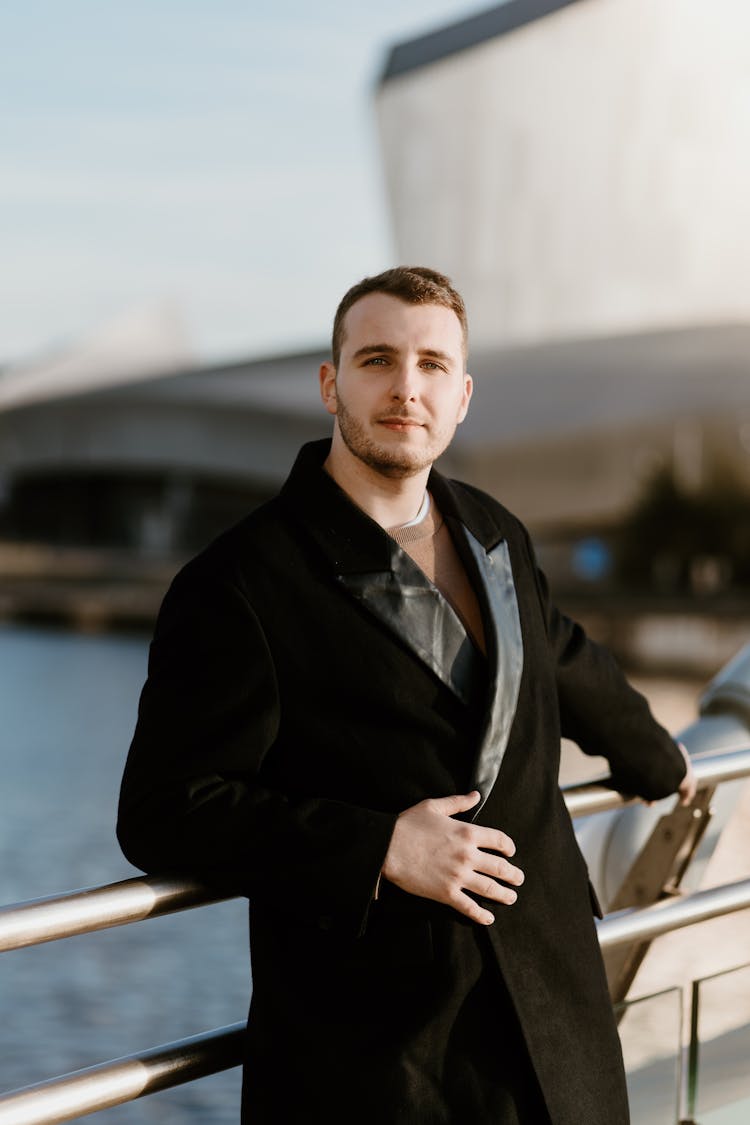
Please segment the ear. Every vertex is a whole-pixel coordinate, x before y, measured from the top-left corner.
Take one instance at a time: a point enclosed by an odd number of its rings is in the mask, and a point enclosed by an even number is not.
[[[457,421],[461,423],[466,416],[473,391],[473,379],[471,375],[467,373],[464,376],[464,382],[463,393],[459,409]]]
[[[320,391],[322,401],[329,414],[335,415],[337,411],[336,386],[336,369],[333,363],[327,361],[322,364],[319,371]]]

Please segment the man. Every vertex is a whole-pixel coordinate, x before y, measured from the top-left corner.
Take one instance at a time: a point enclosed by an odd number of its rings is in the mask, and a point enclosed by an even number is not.
[[[325,1123],[332,1125],[624,1125],[628,1118],[621,1058],[595,934],[588,877],[557,783],[561,731],[590,753],[607,755],[618,786],[652,800],[679,791],[689,801],[694,785],[681,753],[605,652],[551,606],[524,527],[492,498],[431,469],[467,412],[473,386],[466,369],[467,329],[463,302],[444,276],[423,268],[398,268],[359,283],[344,297],[335,319],[332,360],[320,368],[321,399],[334,420],[332,441],[305,446],[279,495],[215,542],[176,577],[160,613],[121,797],[119,836],[127,857],[145,870],[173,870],[228,884],[249,896],[253,982],[243,1094],[243,1119],[250,1125]]]

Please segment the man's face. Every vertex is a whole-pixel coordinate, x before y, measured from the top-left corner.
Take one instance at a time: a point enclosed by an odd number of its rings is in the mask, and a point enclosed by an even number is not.
[[[341,440],[351,454],[370,467],[388,477],[409,477],[429,467],[449,445],[458,423],[465,417],[472,391],[472,378],[465,372],[462,329],[453,310],[436,304],[412,305],[384,293],[372,293],[360,299],[349,309],[344,322],[344,336],[338,369],[328,362],[320,368],[321,394],[327,410],[336,417],[334,442]]]

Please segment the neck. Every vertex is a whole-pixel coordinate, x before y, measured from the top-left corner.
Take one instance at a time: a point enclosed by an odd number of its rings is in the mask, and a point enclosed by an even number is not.
[[[395,527],[408,522],[416,517],[423,501],[430,469],[428,467],[413,475],[397,477],[387,476],[356,458],[342,442],[334,440],[324,468],[353,501],[383,528]]]

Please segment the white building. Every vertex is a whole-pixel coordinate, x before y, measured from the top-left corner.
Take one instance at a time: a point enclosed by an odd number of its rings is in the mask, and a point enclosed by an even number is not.
[[[680,485],[695,492],[720,468],[750,486],[750,143],[750,7],[742,0],[512,0],[453,26],[393,48],[376,97],[398,260],[430,264],[452,276],[469,304],[474,362],[482,374],[477,403],[457,449],[462,471],[498,492],[542,533],[575,525],[617,524],[659,466],[672,467]]]
[[[513,0],[472,19],[393,48],[377,98],[386,173],[399,259],[431,262],[454,278],[471,305],[475,347],[533,343],[750,321],[750,44],[750,5],[741,0]]]

